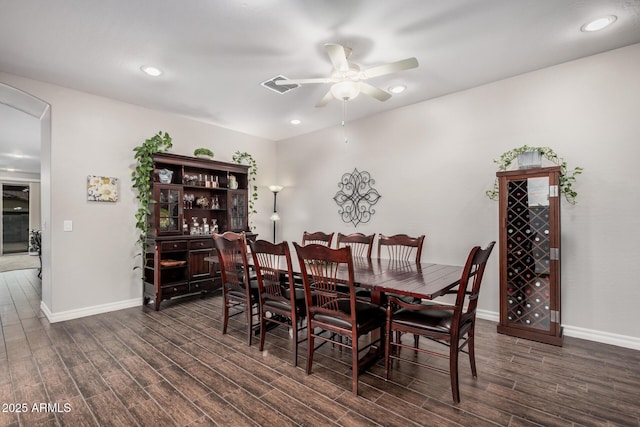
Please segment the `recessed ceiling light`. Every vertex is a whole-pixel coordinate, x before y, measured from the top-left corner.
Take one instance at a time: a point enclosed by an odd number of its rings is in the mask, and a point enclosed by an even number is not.
[[[144,73],[150,76],[157,77],[163,74],[162,70],[156,67],[152,66],[142,66],[141,69]]]
[[[290,120],[290,123],[294,125],[297,125],[301,123],[301,120],[297,119],[294,119]]]
[[[581,27],[581,31],[586,32],[592,32],[601,30],[608,26],[617,20],[617,16],[611,15],[610,16],[602,17],[585,24]]]
[[[394,94],[398,94],[401,93],[406,90],[406,86],[404,85],[397,85],[395,86],[389,87],[389,91]]]

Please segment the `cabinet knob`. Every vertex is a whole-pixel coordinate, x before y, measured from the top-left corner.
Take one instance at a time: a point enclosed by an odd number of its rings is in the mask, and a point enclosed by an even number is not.
[[[175,248],[177,248],[178,245],[174,243],[173,246]]]
[[[174,287],[173,290],[175,292],[177,292],[177,287]]]

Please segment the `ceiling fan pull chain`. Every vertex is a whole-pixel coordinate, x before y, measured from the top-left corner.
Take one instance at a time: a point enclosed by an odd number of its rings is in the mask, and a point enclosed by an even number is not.
[[[348,140],[346,128],[346,111],[347,99],[343,100],[342,119],[342,123],[344,142],[348,144]]]

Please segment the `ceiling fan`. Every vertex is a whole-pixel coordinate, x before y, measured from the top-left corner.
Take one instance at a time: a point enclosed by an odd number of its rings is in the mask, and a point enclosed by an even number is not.
[[[332,83],[331,88],[315,106],[322,107],[335,99],[346,101],[353,99],[361,92],[381,101],[385,101],[392,96],[389,92],[376,87],[366,82],[367,79],[418,67],[418,60],[413,57],[402,60],[373,67],[363,70],[357,64],[347,61],[351,53],[351,48],[346,48],[339,44],[327,43],[324,47],[334,67],[334,71],[330,78],[282,79],[274,82],[278,85]]]

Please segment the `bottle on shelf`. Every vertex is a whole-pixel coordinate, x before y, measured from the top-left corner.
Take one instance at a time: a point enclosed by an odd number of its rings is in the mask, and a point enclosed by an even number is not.
[[[199,225],[197,217],[192,217],[192,222],[190,230],[190,234],[192,235],[196,235],[199,234]]]

